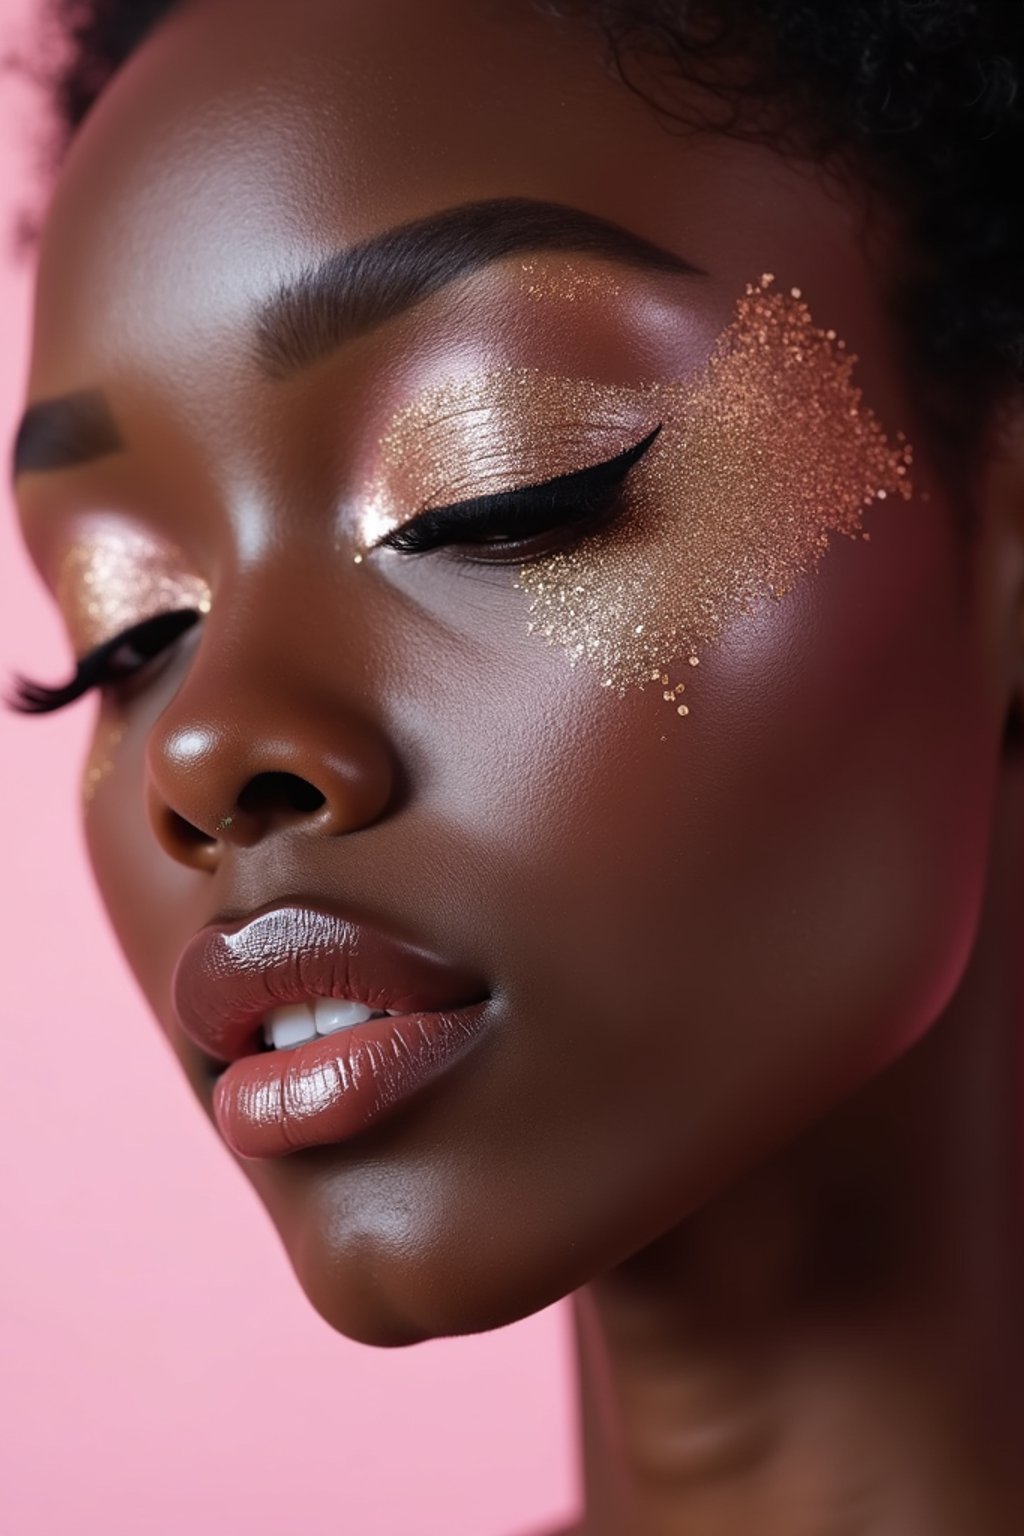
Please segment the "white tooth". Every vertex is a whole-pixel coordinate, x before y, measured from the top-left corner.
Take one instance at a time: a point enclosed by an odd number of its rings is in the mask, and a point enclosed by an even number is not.
[[[309,1004],[301,1003],[276,1008],[268,1016],[267,1021],[270,1025],[272,1043],[275,1049],[287,1048],[315,1038],[316,1030],[313,1012]]]
[[[362,1004],[345,999],[331,998],[319,998],[314,1001],[315,1026],[317,1034],[324,1035],[365,1022],[373,1016],[373,1010]]]

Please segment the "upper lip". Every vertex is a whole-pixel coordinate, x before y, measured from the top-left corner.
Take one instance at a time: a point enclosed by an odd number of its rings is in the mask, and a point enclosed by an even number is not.
[[[249,918],[203,928],[189,941],[178,960],[172,979],[173,1004],[184,1033],[206,1053],[225,1065],[260,1048],[259,1024],[268,1012],[277,1007],[318,996],[350,998],[376,1010],[405,1014],[447,1011],[482,1000],[486,994],[476,977],[428,952],[314,906],[281,903]]]

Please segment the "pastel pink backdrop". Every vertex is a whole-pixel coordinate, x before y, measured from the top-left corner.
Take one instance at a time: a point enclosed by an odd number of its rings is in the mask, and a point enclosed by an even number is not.
[[[0,713],[0,786],[4,815],[0,934],[0,1032],[3,1044],[0,1139],[0,1532],[13,1536],[429,1536],[522,1536],[570,1517],[578,1501],[567,1304],[493,1334],[380,1352],[336,1336],[305,1301],[269,1220],[195,1104],[119,952],[92,883],[78,821],[78,788],[93,700],[47,720]],[[27,187],[36,97],[6,74],[0,80],[0,452],[6,458],[23,388],[32,266],[7,254],[8,234]],[[0,676],[17,670],[50,682],[67,675],[70,652],[51,600],[20,551],[6,489],[0,521]],[[0,55],[25,38],[26,0],[0,0]]]

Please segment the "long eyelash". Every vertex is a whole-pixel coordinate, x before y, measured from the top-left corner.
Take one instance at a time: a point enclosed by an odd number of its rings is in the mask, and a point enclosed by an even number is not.
[[[12,711],[28,714],[48,713],[69,705],[95,687],[101,687],[115,680],[109,673],[109,664],[116,651],[128,643],[134,644],[149,660],[200,618],[196,610],[182,610],[156,616],[140,623],[105,642],[81,659],[71,680],[63,686],[49,687],[15,674],[12,679],[14,691],[3,698],[4,706]],[[117,674],[122,682],[144,663]]]
[[[458,543],[460,536],[500,532],[513,522],[519,539],[557,527],[587,522],[606,510],[610,495],[618,490],[630,470],[648,450],[661,430],[660,422],[642,441],[609,460],[532,486],[475,498],[443,508],[428,509],[383,538],[377,547],[385,547],[411,554],[423,553],[446,543]]]

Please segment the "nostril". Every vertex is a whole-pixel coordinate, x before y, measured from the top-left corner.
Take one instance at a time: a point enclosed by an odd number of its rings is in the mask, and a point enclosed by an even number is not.
[[[326,796],[307,780],[291,773],[274,771],[257,774],[246,786],[237,799],[238,808],[244,811],[255,812],[277,809],[284,806],[297,811],[308,812],[317,810],[325,804]]]
[[[169,806],[160,813],[163,822],[167,829],[169,838],[174,842],[184,847],[188,847],[203,844],[209,844],[211,840],[207,833],[182,817]]]

